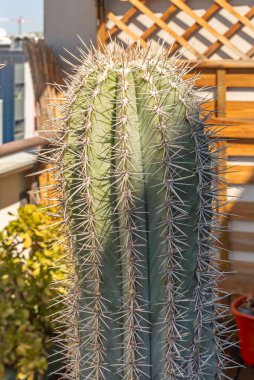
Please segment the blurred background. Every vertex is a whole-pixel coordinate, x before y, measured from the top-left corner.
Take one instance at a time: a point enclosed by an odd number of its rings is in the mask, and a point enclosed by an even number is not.
[[[225,160],[218,163],[218,170],[225,182],[221,187],[221,222],[223,226],[220,256],[225,277],[221,284],[222,290],[232,294],[222,301],[239,311],[239,300],[248,300],[243,313],[250,316],[247,330],[250,340],[245,342],[245,354],[236,349],[229,353],[236,361],[248,365],[246,369],[229,371],[229,376],[243,380],[254,379],[254,306],[254,60],[254,11],[253,0],[43,0],[1,0],[0,17],[0,64],[5,65],[0,71],[0,192],[0,284],[0,379],[32,379],[55,378],[64,364],[56,361],[54,346],[49,342],[57,332],[57,326],[46,309],[55,292],[50,288],[50,282],[64,275],[59,271],[52,270],[52,263],[61,256],[61,247],[52,247],[49,243],[51,235],[61,236],[61,231],[56,229],[40,234],[41,229],[55,220],[42,214],[41,205],[54,207],[50,199],[50,186],[42,193],[39,186],[50,185],[52,180],[50,174],[33,174],[45,168],[37,159],[37,153],[48,144],[46,137],[55,130],[54,123],[47,120],[59,116],[53,103],[60,104],[62,95],[54,83],[62,85],[67,74],[72,72],[72,64],[78,64],[79,48],[84,49],[92,43],[99,48],[104,44],[111,44],[114,40],[126,46],[138,43],[142,46],[163,41],[170,54],[181,54],[180,60],[189,64],[190,70],[186,78],[190,78],[196,73],[201,74],[195,82],[200,94],[205,99],[207,109],[213,111],[212,122],[221,127],[216,135],[218,148]],[[235,341],[239,338],[235,335],[230,338]],[[47,371],[49,361],[54,362]],[[250,360],[246,361],[246,351]],[[229,319],[233,316],[229,310]]]

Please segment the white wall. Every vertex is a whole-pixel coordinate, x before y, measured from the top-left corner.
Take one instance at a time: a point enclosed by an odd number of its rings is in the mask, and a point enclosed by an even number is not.
[[[1,230],[8,225],[9,222],[15,219],[16,219],[17,212],[20,205],[20,202],[18,202],[6,207],[1,209],[0,212],[0,230]]]
[[[73,53],[78,54],[77,46],[82,46],[82,45],[77,36],[78,34],[84,42],[89,45],[91,41],[96,45],[96,32],[97,28],[96,23],[96,0],[44,0],[44,26],[45,40],[48,45],[52,47],[57,54],[62,55],[69,59],[74,60],[64,51],[64,47]],[[67,65],[63,65],[65,69]]]
[[[24,138],[28,138],[34,136],[35,126],[35,102],[33,85],[31,71],[29,63],[25,63],[24,66],[24,74],[25,92],[24,111],[25,121],[25,125]]]
[[[15,213],[21,202],[24,203],[27,193],[36,182],[36,176],[30,175],[37,171],[35,155],[24,152],[21,152],[0,158],[0,230],[9,223],[8,222],[14,217],[9,215],[9,211]]]

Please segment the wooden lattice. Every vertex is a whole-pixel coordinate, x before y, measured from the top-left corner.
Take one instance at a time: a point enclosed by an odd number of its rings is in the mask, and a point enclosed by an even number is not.
[[[183,49],[191,54],[192,58],[204,60],[210,58],[219,50],[224,49],[222,58],[230,58],[244,60],[252,59],[254,55],[254,24],[252,20],[254,16],[254,7],[252,1],[241,1],[240,5],[248,10],[244,14],[226,0],[220,0],[204,1],[204,9],[200,11],[193,6],[193,1],[183,0],[167,0],[164,2],[166,8],[158,12],[156,8],[157,0],[127,0],[124,2],[120,0],[115,1],[109,0],[104,2],[100,2],[100,24],[98,32],[98,37],[102,43],[110,43],[110,39],[119,39],[130,45],[138,42],[143,46],[147,45],[149,39],[155,40],[160,37],[166,41],[166,46],[171,50],[172,54],[178,49]],[[193,42],[194,35],[201,40],[207,39],[204,47],[196,46]],[[248,41],[247,51],[239,41],[234,39],[237,34],[241,34],[242,40]],[[185,24],[184,32],[180,33],[176,23],[177,17],[179,22]],[[223,28],[217,28],[215,21],[217,17]],[[119,10],[119,6],[125,10],[123,15]],[[145,18],[145,22],[140,22],[141,17]],[[179,19],[179,13],[182,17]],[[164,35],[158,37],[158,34]],[[222,16],[220,12],[224,12]]]
[[[138,43],[142,46],[146,46],[149,40],[157,40],[164,37],[170,36],[169,40],[165,38],[165,45],[173,54],[178,50],[184,50],[184,57],[193,59],[194,72],[200,72],[202,76],[195,82],[198,88],[210,88],[216,100],[209,101],[207,107],[215,112],[212,122],[222,126],[217,136],[218,140],[218,150],[224,151],[226,161],[218,167],[222,179],[234,186],[240,187],[244,198],[246,192],[248,196],[250,186],[254,186],[254,99],[252,91],[254,86],[254,26],[253,22],[254,12],[253,0],[170,0],[124,0],[105,0],[104,4],[100,4],[98,39],[105,44],[110,44],[112,40],[121,41],[125,44],[130,45]],[[236,294],[243,294],[253,291],[254,283],[254,231],[251,224],[247,230],[236,229],[230,230],[231,224],[239,221],[243,223],[252,223],[254,219],[254,205],[253,198],[245,200],[241,198],[235,198],[232,204],[227,203],[228,199],[226,187],[222,186],[220,196],[225,202],[220,210],[223,216],[221,221],[225,230],[221,237],[223,248],[221,252],[222,268],[227,272],[235,272],[226,279],[223,283],[223,289]],[[201,50],[200,45],[194,43],[194,36],[201,39],[208,34],[212,37],[206,44]],[[174,21],[181,15],[181,20],[184,26],[188,18],[188,24],[181,32]],[[224,28],[216,28],[215,18],[223,22]],[[239,160],[241,165],[236,168],[234,159]],[[197,4],[203,4],[203,10],[197,9]],[[187,79],[194,74],[190,70]],[[244,46],[240,41],[249,42]],[[164,10],[162,4],[166,5]]]

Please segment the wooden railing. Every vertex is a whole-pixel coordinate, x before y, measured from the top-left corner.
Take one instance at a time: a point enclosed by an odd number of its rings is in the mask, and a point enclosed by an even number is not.
[[[43,146],[48,144],[48,139],[37,136],[34,136],[36,137],[33,137],[22,140],[15,141],[7,143],[0,145],[0,157],[2,157],[13,154],[30,149],[35,148],[39,146]]]

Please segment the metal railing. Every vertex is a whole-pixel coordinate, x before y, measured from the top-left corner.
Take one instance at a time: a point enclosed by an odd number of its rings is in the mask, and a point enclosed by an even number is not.
[[[34,136],[36,137],[33,137],[21,140],[11,142],[0,145],[0,157],[1,157],[13,154],[33,148],[35,148],[39,146],[44,146],[49,144],[49,141],[46,139],[38,136]]]

